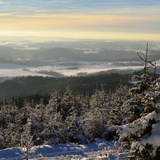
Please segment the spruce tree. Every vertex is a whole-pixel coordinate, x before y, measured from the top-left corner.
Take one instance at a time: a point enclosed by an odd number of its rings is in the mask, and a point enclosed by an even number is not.
[[[143,58],[138,52],[138,56],[144,61],[144,67],[142,72],[141,75],[135,75],[133,78],[132,82],[134,85],[134,87],[130,89],[131,97],[130,99],[129,99],[123,104],[122,109],[125,110],[126,115],[126,119],[125,120],[126,124],[119,127],[118,128],[117,132],[119,136],[119,140],[123,142],[124,141],[128,142],[130,146],[130,155],[126,158],[131,159],[139,159],[149,160],[154,159],[156,160],[160,154],[159,147],[160,149],[160,125],[159,121],[160,117],[160,88],[159,83],[160,83],[159,79],[156,74],[156,65],[155,61],[150,61],[146,58],[148,58],[148,43],[146,49],[146,54]],[[154,68],[154,73],[151,77],[148,71],[148,67],[150,66]]]

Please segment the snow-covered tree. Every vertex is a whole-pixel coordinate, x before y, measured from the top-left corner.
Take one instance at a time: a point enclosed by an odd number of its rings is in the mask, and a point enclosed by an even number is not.
[[[27,121],[27,124],[24,125],[22,129],[23,129],[23,131],[20,136],[20,146],[22,150],[22,156],[24,160],[29,160],[30,152],[31,154],[31,149],[33,145],[33,136],[31,132],[31,125],[30,123],[32,122]]]
[[[128,156],[128,159],[135,159],[139,158],[147,160],[156,159],[158,160],[158,158],[160,154],[160,84],[160,79],[157,77],[156,72],[156,63],[153,62],[155,61],[148,61],[147,57],[148,53],[148,45],[147,43],[146,54],[144,58],[138,54],[140,58],[144,61],[144,67],[141,75],[135,75],[134,77],[134,81],[131,82],[134,84],[134,87],[130,89],[131,94],[131,98],[126,101],[122,106],[122,108],[126,114],[125,125],[118,127],[117,133],[119,136],[119,140],[122,141],[127,141],[130,146],[130,156]],[[153,67],[154,69],[154,73],[151,77],[147,71],[149,65]]]
[[[85,134],[88,138],[91,141],[95,139],[96,138],[102,138],[103,134],[107,128],[108,124],[109,116],[108,99],[108,97],[103,88],[99,91],[100,90],[96,90],[94,94],[91,97],[89,102],[89,106],[86,108],[85,112],[82,116],[82,127],[84,130]]]

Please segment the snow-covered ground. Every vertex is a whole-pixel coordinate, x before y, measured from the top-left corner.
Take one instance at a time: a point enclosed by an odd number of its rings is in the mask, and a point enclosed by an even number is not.
[[[131,62],[127,62],[121,63],[119,66],[119,63],[103,62],[88,62],[82,61],[84,62],[70,62],[73,64],[61,64],[49,66],[31,67],[23,66],[19,65],[11,64],[0,63],[0,77],[8,77],[27,76],[47,76],[49,75],[37,73],[41,71],[46,71],[50,72],[51,71],[60,73],[66,76],[74,76],[81,73],[94,73],[102,71],[106,71],[114,69],[124,70],[129,69],[137,70],[138,69],[143,67],[137,63],[135,66],[134,62],[130,63]]]
[[[55,160],[59,159],[64,160],[71,160],[69,159],[76,160],[82,160],[80,159],[87,160],[113,160],[121,160],[128,155],[127,151],[124,151],[117,141],[106,141],[98,139],[95,142],[88,144],[83,145],[70,143],[50,146],[46,145],[37,147],[32,147],[30,154],[30,159],[36,159]],[[22,158],[23,153],[21,149],[19,148],[7,148],[9,149],[0,150],[0,159],[3,160],[8,160],[6,159],[15,160],[21,160]]]

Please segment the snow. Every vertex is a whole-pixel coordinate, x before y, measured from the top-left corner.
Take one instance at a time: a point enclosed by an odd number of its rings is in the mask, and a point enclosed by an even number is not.
[[[152,127],[152,132],[150,136],[149,137],[145,137],[141,140],[137,142],[133,142],[131,146],[131,148],[136,148],[140,150],[141,151],[143,150],[146,145],[147,144],[148,144],[152,145],[153,149],[152,153],[153,153],[152,157],[154,157],[156,155],[156,151],[157,149],[160,145],[160,136],[159,138],[160,132],[160,124],[154,124]]]
[[[28,76],[43,76],[43,77],[47,75],[36,73],[37,72],[32,72],[28,70],[28,71],[24,69],[19,68],[17,69],[0,69],[0,77],[13,77]]]
[[[139,133],[140,133],[145,129],[146,129],[150,120],[156,119],[157,115],[155,111],[152,112],[145,116],[140,118],[140,119],[135,120],[133,123],[129,123],[125,125],[120,126],[117,131],[117,132],[120,137],[120,138],[118,139],[123,140],[129,136]]]
[[[49,145],[45,145],[31,148],[30,159],[34,159],[42,157],[46,159],[46,160],[53,159],[51,160],[64,159],[85,159],[83,160],[92,159],[103,159],[118,160],[122,159],[129,154],[128,153],[128,152],[121,149],[120,144],[116,141],[106,141],[98,139],[96,139],[96,141],[92,143],[82,145],[73,143],[62,144],[50,146]],[[9,149],[0,150],[0,158],[1,160],[5,159],[9,159],[11,160],[16,159],[20,160],[23,158],[21,158],[23,154],[22,150],[19,148],[7,148]]]
[[[152,111],[154,112],[149,113],[147,116],[143,117],[139,120],[137,120],[137,121],[141,122],[139,123],[143,125],[141,126],[143,130],[144,129],[147,127],[150,120],[156,119],[157,116],[156,111]]]
[[[120,63],[125,65],[118,65],[114,63],[110,62],[90,61],[92,62],[82,61],[73,61],[69,62],[63,61],[60,63],[59,61],[59,64],[55,63],[52,65],[42,66],[36,67],[32,67],[24,66],[13,64],[4,63],[0,63],[0,77],[9,77],[30,76],[46,76],[48,75],[36,73],[40,71],[48,71],[48,72],[52,71],[60,73],[66,76],[75,76],[80,73],[89,73],[87,74],[94,73],[103,71],[107,71],[115,69],[122,70],[128,70],[126,69],[136,70],[141,68],[143,67],[138,65],[138,63],[136,67],[133,62],[129,65],[126,65],[127,62],[122,62]]]
[[[75,65],[72,61],[73,65],[64,66],[60,65],[54,66],[43,66],[35,68],[30,68],[30,71],[36,72],[39,71],[54,71],[62,74],[66,76],[75,76],[80,73],[85,73],[89,74],[103,71],[107,71],[115,69],[121,70],[125,70],[129,69],[136,70],[142,68],[142,66],[131,66],[133,65],[127,66],[120,66],[113,64],[115,63],[107,62],[91,62],[79,61],[81,62],[76,62]]]
[[[20,149],[18,148],[7,148],[9,149],[0,150],[0,158],[1,160],[4,159],[4,160],[7,159],[20,159],[21,158],[21,154],[22,154]]]
[[[146,149],[147,148],[145,148],[147,144],[151,145],[153,147],[153,151],[151,152],[150,153],[152,157],[155,157],[156,153],[157,150],[160,145],[160,137],[159,139],[160,131],[160,127],[159,120],[160,114],[157,114],[156,111],[154,111],[138,119],[133,122],[119,127],[117,133],[120,135],[119,140],[121,140],[123,141],[124,139],[133,135],[143,134],[143,132],[148,126],[150,122],[150,120],[157,120],[157,123],[153,124],[152,127],[151,134],[146,134],[146,136],[142,136],[144,137],[140,140],[135,142],[135,141],[132,142],[131,147],[132,150],[136,149],[140,151],[140,152]]]
[[[12,77],[27,76],[45,76],[47,75],[37,73],[32,71],[28,69],[29,67],[24,66],[20,65],[5,63],[0,63],[0,77]]]

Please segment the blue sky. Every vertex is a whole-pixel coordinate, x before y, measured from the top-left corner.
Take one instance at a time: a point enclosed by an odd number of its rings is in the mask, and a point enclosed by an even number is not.
[[[158,0],[143,0],[139,1],[133,0],[0,0],[0,12],[2,13],[7,12],[30,13],[34,12],[49,13],[47,12],[54,13],[79,13],[82,11],[86,12],[85,13],[97,11],[104,11],[108,9],[112,10],[119,8],[143,8],[147,7],[149,8],[155,6],[160,5],[160,1]]]
[[[28,36],[32,37],[41,35],[43,37],[49,36],[50,38],[55,37],[61,38],[94,39],[108,39],[116,39],[116,34],[118,39],[143,39],[160,40],[160,33],[159,29],[160,23],[160,0],[94,0],[0,0],[0,36],[4,37],[5,36],[9,37],[18,36],[23,37]]]

